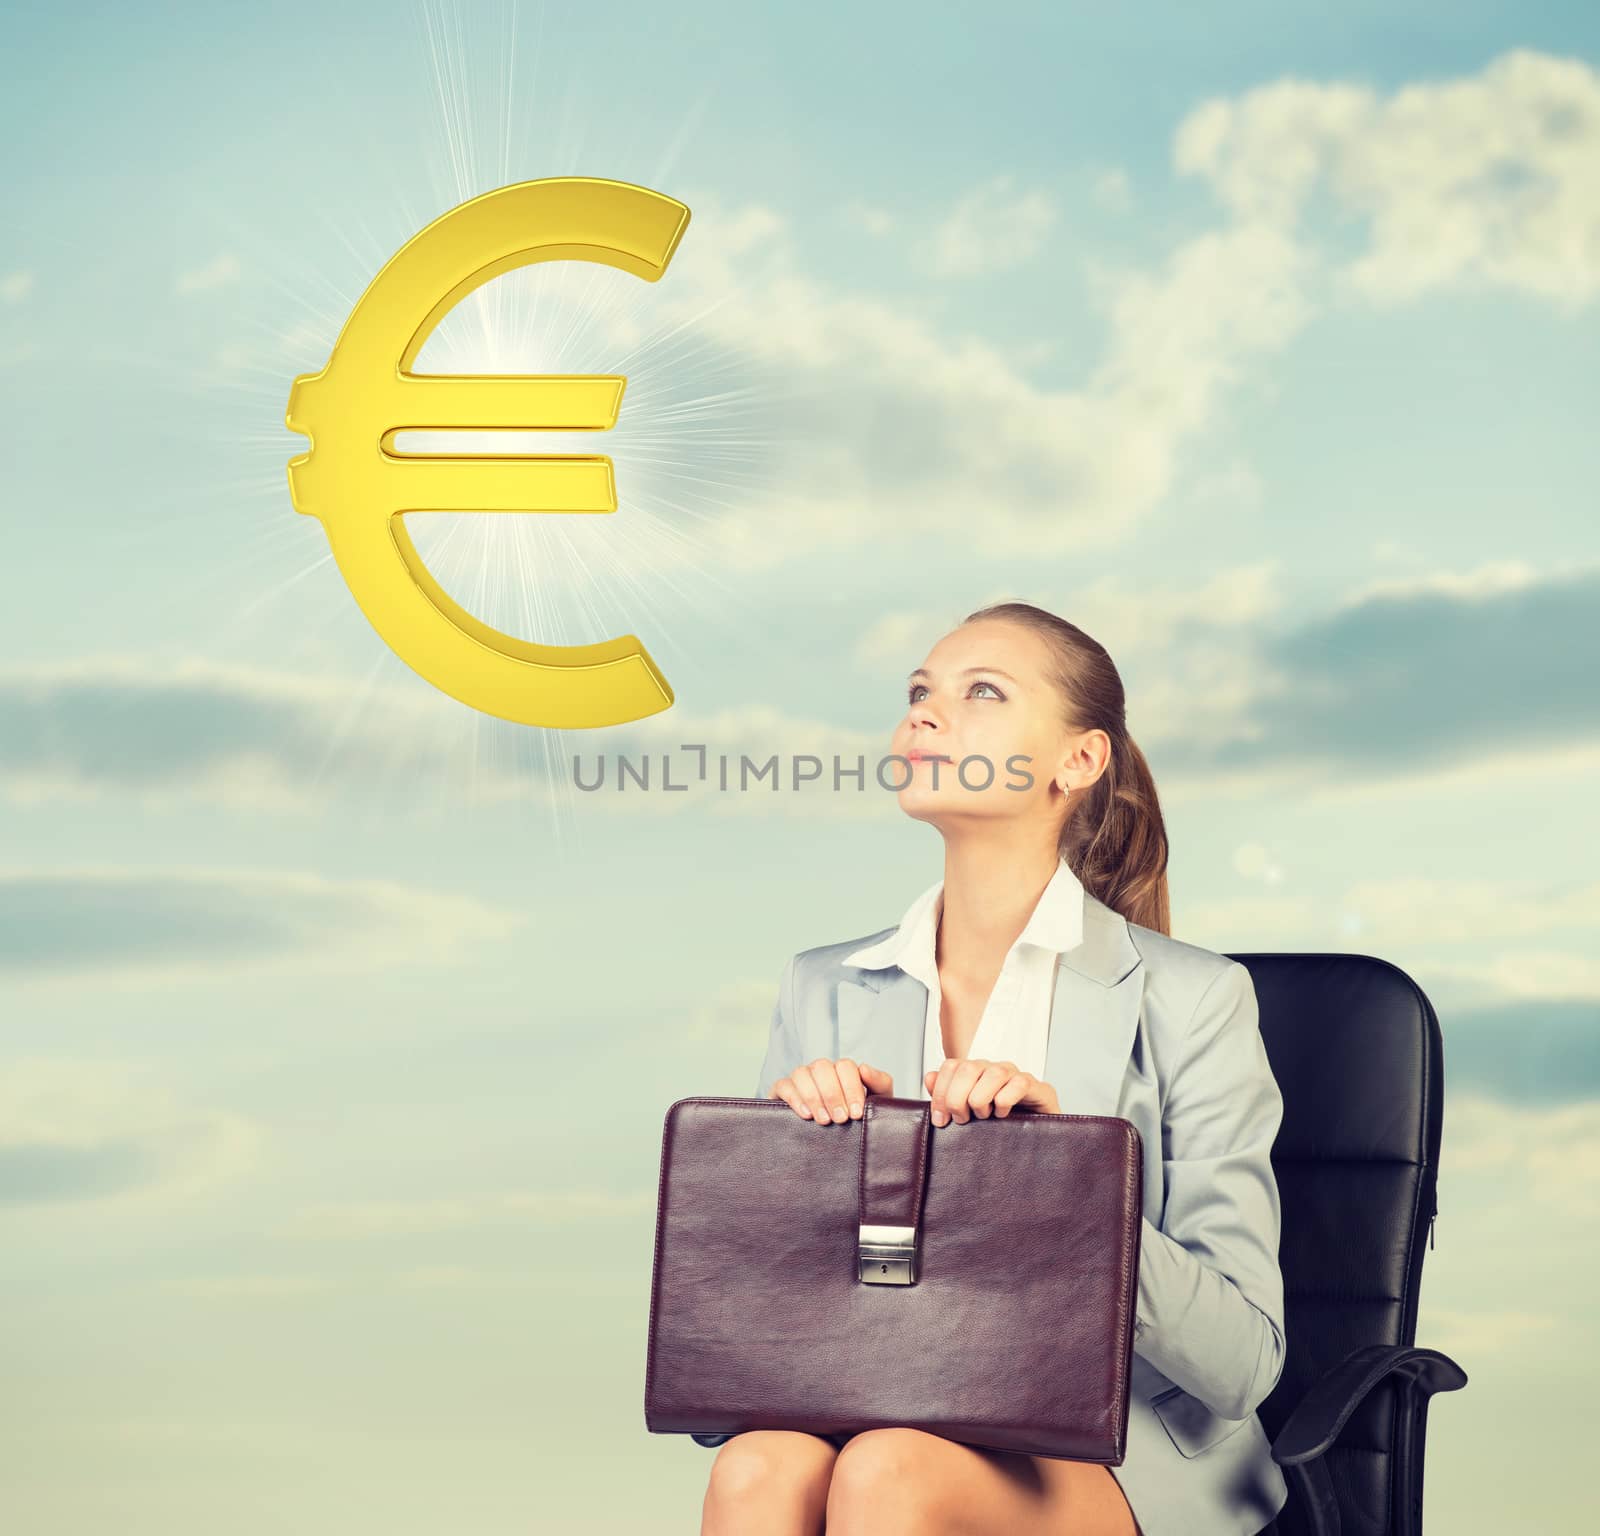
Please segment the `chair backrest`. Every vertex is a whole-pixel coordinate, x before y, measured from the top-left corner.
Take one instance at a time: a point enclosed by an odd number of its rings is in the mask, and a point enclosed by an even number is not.
[[[1372,957],[1348,954],[1250,953],[1233,955],[1253,976],[1267,1054],[1284,1099],[1284,1119],[1272,1155],[1283,1208],[1280,1261],[1285,1283],[1286,1360],[1281,1380],[1258,1411],[1269,1437],[1274,1438],[1293,1407],[1316,1380],[1355,1349],[1373,1343],[1414,1345],[1421,1269],[1434,1213],[1443,1110],[1442,1036],[1433,1006],[1415,982],[1395,965]],[[1380,1536],[1395,1526],[1394,1505],[1403,1484],[1397,1390],[1392,1382],[1380,1386],[1350,1418],[1326,1458],[1347,1533]],[[1300,1536],[1310,1529],[1292,1491],[1275,1527],[1282,1536]]]

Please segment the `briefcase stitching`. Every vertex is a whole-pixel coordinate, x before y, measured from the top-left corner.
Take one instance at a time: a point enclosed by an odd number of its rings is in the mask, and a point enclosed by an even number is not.
[[[858,1228],[865,1220],[866,1213],[864,1204],[865,1186],[865,1157],[867,1138],[865,1133],[868,1120],[875,1117],[875,1111],[870,1099],[864,1106],[864,1111],[861,1123],[862,1130],[858,1144],[857,1189],[857,1220]],[[859,1284],[859,1263],[856,1280]]]
[[[656,1322],[661,1274],[661,1258],[664,1223],[664,1198],[666,1174],[668,1162],[667,1153],[674,1117],[681,1101],[669,1107],[663,1121],[656,1212],[656,1228],[654,1240],[650,1310],[647,1337],[651,1346],[647,1352],[647,1371],[645,1387],[646,1409],[650,1405],[655,1368],[656,1350]]]
[[[1126,1239],[1139,1231],[1137,1224],[1141,1217],[1137,1200],[1143,1189],[1136,1187],[1142,1179],[1142,1148],[1139,1143],[1137,1128],[1125,1121],[1125,1142],[1132,1155],[1126,1158],[1125,1190],[1128,1230],[1119,1246],[1121,1257],[1118,1298],[1129,1296],[1129,1266],[1131,1243]],[[1119,1351],[1122,1355],[1124,1369],[1118,1372],[1114,1410],[1116,1417],[1125,1423],[1127,1378],[1131,1372],[1130,1308],[1133,1304],[1130,1300],[1124,1307],[1119,1322]]]

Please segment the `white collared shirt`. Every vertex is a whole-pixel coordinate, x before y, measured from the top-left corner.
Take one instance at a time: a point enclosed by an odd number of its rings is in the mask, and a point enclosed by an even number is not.
[[[1008,951],[968,1052],[968,1058],[1014,1062],[1019,1069],[1043,1080],[1056,966],[1059,955],[1082,942],[1084,889],[1063,857],[1024,927]],[[936,933],[943,906],[943,879],[917,897],[893,934],[846,957],[843,963],[870,968],[896,966],[924,983],[928,993],[924,1033],[924,1072],[939,1069],[945,1057],[941,1020],[942,997],[936,959]],[[897,1097],[929,1098],[925,1080],[912,1085],[895,1083],[894,1092]]]

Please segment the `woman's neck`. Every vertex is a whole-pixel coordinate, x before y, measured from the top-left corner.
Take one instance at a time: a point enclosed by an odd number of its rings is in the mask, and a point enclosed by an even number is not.
[[[948,976],[960,983],[980,985],[997,975],[1010,948],[1021,933],[1060,863],[1055,847],[997,849],[992,841],[979,844],[957,842],[947,837],[941,912],[936,932],[936,958],[942,982]]]

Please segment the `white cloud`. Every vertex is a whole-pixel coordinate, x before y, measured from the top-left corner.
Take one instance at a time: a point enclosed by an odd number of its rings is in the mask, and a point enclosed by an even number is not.
[[[1551,1208],[1552,1218],[1565,1223],[1581,1223],[1600,1216],[1600,1101],[1589,1100],[1553,1107],[1526,1107],[1459,1092],[1453,1096],[1445,1118],[1441,1151],[1441,1176],[1497,1176],[1522,1200]]]
[[[555,1190],[495,1192],[420,1200],[379,1200],[326,1202],[305,1208],[281,1229],[282,1236],[312,1239],[367,1239],[444,1232],[506,1224],[519,1227],[533,1222],[556,1223],[633,1216],[656,1209],[654,1189],[622,1193],[580,1189]]]
[[[1345,889],[1343,904],[1360,917],[1363,927],[1383,932],[1389,942],[1406,947],[1423,944],[1492,945],[1501,950],[1518,940],[1570,929],[1583,936],[1600,931],[1600,883],[1559,885],[1507,878],[1491,880],[1441,880],[1420,877],[1356,882]],[[1530,957],[1519,965],[1514,954],[1502,953],[1499,963],[1511,970],[1532,971],[1555,958],[1547,954]],[[1552,996],[1560,993],[1559,978],[1572,967],[1558,965],[1546,982]],[[1591,963],[1585,974],[1600,975],[1600,964]]]
[[[1491,1354],[1525,1357],[1524,1351],[1530,1340],[1546,1336],[1551,1329],[1567,1321],[1551,1313],[1537,1313],[1515,1310],[1479,1311],[1428,1306],[1426,1310],[1426,1347],[1437,1349],[1460,1361],[1478,1361]]]
[[[0,277],[0,299],[7,303],[19,303],[33,290],[35,280],[33,271],[25,270],[17,270]]]
[[[1385,97],[1363,86],[1284,79],[1232,99],[1210,101],[1186,118],[1174,139],[1174,164],[1181,173],[1204,177],[1237,218],[1292,226],[1321,189],[1335,212],[1368,220],[1370,239],[1343,272],[1355,289],[1375,301],[1397,301],[1454,283],[1498,284],[1566,304],[1584,303],[1600,289],[1600,180],[1593,171],[1600,149],[1600,77],[1587,63],[1517,48],[1493,60],[1476,76],[1406,85]]]
[[[1163,270],[1155,274],[1130,273],[1111,282],[1113,345],[1090,387],[1097,396],[1115,403],[1132,426],[1163,439],[1165,460],[1178,438],[1203,426],[1224,387],[1236,381],[1248,359],[1280,350],[1303,325],[1311,312],[1305,289],[1311,256],[1281,231],[1266,223],[1240,223],[1193,238],[1177,247]]]
[[[242,1273],[221,1275],[177,1277],[166,1282],[166,1289],[188,1297],[212,1299],[242,1299],[253,1302],[269,1298],[320,1294],[333,1288],[338,1283],[329,1276],[313,1274]]]
[[[1282,232],[1262,224],[1211,231],[1181,245],[1153,271],[1107,270],[1090,276],[1109,317],[1107,349],[1079,387],[1042,389],[1028,377],[1022,356],[973,336],[950,335],[927,305],[839,292],[803,274],[787,229],[763,220],[762,239],[734,261],[715,206],[697,213],[703,245],[685,241],[678,290],[661,295],[660,325],[684,322],[778,377],[785,412],[775,425],[761,502],[711,522],[704,535],[710,553],[735,568],[763,567],[832,545],[899,539],[910,526],[921,536],[981,543],[986,554],[1087,557],[1115,546],[1168,494],[1178,472],[1180,449],[1206,427],[1253,360],[1281,348],[1307,319],[1309,256]]]
[[[1439,570],[1401,579],[1383,579],[1354,589],[1343,598],[1342,607],[1354,607],[1378,597],[1407,598],[1434,593],[1458,599],[1482,599],[1535,586],[1549,577],[1521,560],[1489,561],[1468,571]]]
[[[998,273],[1024,265],[1036,255],[1059,217],[1054,199],[1046,192],[1013,190],[1014,177],[1008,173],[997,176],[966,194],[933,231],[927,255],[932,272],[939,277],[966,277]]]
[[[1600,999],[1600,960],[1585,950],[1562,950],[1547,946],[1501,950],[1479,963],[1431,963],[1415,967],[1417,978],[1441,1011],[1446,1011],[1460,999],[1476,1004],[1528,1000]]]
[[[896,610],[879,615],[858,637],[854,649],[856,659],[887,671],[909,673],[922,659],[924,651],[949,630],[959,626],[965,612],[946,612]]]
[[[1191,942],[1223,952],[1272,946],[1283,949],[1323,949],[1331,947],[1328,941],[1335,920],[1325,904],[1307,895],[1275,890],[1245,897],[1191,901],[1179,889],[1173,893],[1173,931]],[[1169,799],[1166,783],[1162,785],[1163,803]]]
[[[213,355],[214,366],[225,372],[238,372],[246,370],[257,364],[260,355],[256,348],[247,343],[235,342],[218,349]]]
[[[24,807],[55,801],[88,805],[112,794],[152,811],[178,810],[198,799],[247,811],[303,812],[323,803],[342,777],[369,797],[449,772],[477,719],[434,690],[362,685],[351,679],[218,663],[199,656],[159,662],[131,655],[88,656],[65,661],[0,667],[0,797]],[[508,796],[525,792],[525,783],[489,766],[474,775],[473,792]],[[139,721],[141,749],[136,755],[113,749],[110,735]]]
[[[1423,552],[1414,546],[1395,539],[1386,537],[1378,539],[1372,546],[1371,555],[1374,560],[1381,563],[1409,562],[1414,564],[1427,558]]]
[[[844,211],[847,218],[875,237],[882,237],[891,232],[895,224],[894,216],[884,209],[868,205],[856,200],[847,204]]]
[[[1588,786],[1600,778],[1600,742],[1544,743],[1531,753],[1523,742],[1515,740],[1502,744],[1486,739],[1476,755],[1462,754],[1458,761],[1432,764],[1423,770],[1400,764],[1390,771],[1380,762],[1370,775],[1308,773],[1298,780],[1311,804],[1361,803],[1400,800],[1414,804],[1420,787],[1432,794],[1495,794],[1514,780],[1525,790],[1536,783],[1547,786]],[[1264,788],[1291,782],[1280,769],[1263,777],[1235,776],[1228,781],[1231,786]]]
[[[0,1072],[0,1201],[9,1206],[56,1206],[137,1197],[186,1195],[239,1175],[254,1164],[260,1139],[257,1127],[242,1115],[186,1105],[153,1068],[130,1062],[35,1056],[8,1059]]]
[[[719,1043],[741,1049],[747,1048],[752,1038],[762,1038],[766,1032],[778,994],[779,977],[775,974],[770,979],[731,981],[718,986],[707,1000],[693,1009],[686,1031],[688,1039],[702,1043]]]
[[[547,1278],[538,1271],[443,1264],[419,1266],[399,1271],[394,1275],[397,1288],[410,1291],[447,1292],[511,1291],[526,1295]]]
[[[1600,89],[1589,66],[1519,50],[1464,80],[1408,86],[1386,97],[1357,85],[1283,80],[1196,108],[1174,132],[1175,169],[1208,180],[1224,206],[1224,222],[1184,238],[1146,270],[1089,266],[1091,290],[1109,316],[1103,353],[1073,388],[1038,388],[1025,354],[952,332],[937,304],[840,292],[805,276],[786,222],[767,209],[745,239],[730,238],[750,214],[725,215],[705,199],[678,260],[679,294],[660,298],[709,337],[772,367],[783,380],[787,430],[779,429],[763,502],[710,525],[709,550],[733,568],[761,567],[836,545],[903,538],[906,528],[951,544],[975,544],[992,557],[1086,557],[1121,544],[1178,484],[1185,450],[1213,427],[1230,399],[1290,344],[1324,302],[1329,264],[1367,300],[1390,301],[1470,278],[1576,303],[1600,285],[1600,183],[1587,170],[1600,154]],[[984,271],[1038,251],[1054,207],[999,178],[974,193],[947,221],[932,259],[945,271]],[[1353,229],[1359,253],[1338,256]]]
[[[20,934],[9,944],[0,937],[0,972],[9,987],[167,987],[209,980],[332,970],[366,970],[388,965],[453,959],[472,942],[502,938],[526,920],[523,915],[425,885],[379,880],[338,880],[303,872],[216,867],[145,869],[87,866],[78,868],[0,869],[0,931]]]
[[[1194,507],[1217,508],[1224,514],[1232,511],[1261,507],[1265,498],[1265,489],[1259,474],[1247,463],[1235,459],[1215,471],[1204,473],[1194,479],[1187,500]]]
[[[1356,882],[1324,898],[1275,889],[1271,893],[1185,904],[1175,931],[1218,951],[1264,945],[1287,950],[1380,952],[1419,956],[1405,965],[1442,1014],[1509,1002],[1600,998],[1600,964],[1584,944],[1600,923],[1600,885],[1557,887],[1530,881],[1397,879]],[[1245,844],[1234,853],[1235,872],[1273,888],[1285,877],[1276,852]],[[1476,957],[1464,963],[1441,957],[1449,946],[1462,946]],[[1557,947],[1564,933],[1573,939],[1570,948]]]
[[[205,266],[180,273],[176,283],[176,292],[185,295],[212,289],[236,280],[240,274],[240,265],[236,257],[230,253],[224,253]]]
[[[1132,203],[1131,184],[1127,174],[1121,167],[1109,167],[1098,172],[1091,187],[1091,195],[1096,203],[1109,210],[1120,213],[1128,211]]]
[[[248,1272],[233,1274],[181,1276],[165,1282],[163,1289],[184,1297],[217,1301],[243,1301],[253,1309],[265,1301],[342,1293],[369,1296],[379,1289],[400,1292],[514,1291],[524,1293],[539,1286],[543,1277],[538,1269],[507,1267],[497,1268],[451,1264],[434,1264],[403,1267],[386,1266],[374,1273],[354,1270],[338,1274],[290,1272]],[[653,1195],[647,1209],[655,1209]]]
[[[1261,844],[1250,841],[1235,848],[1232,862],[1235,872],[1247,879],[1267,885],[1280,885],[1285,878],[1285,872],[1273,854]]]

